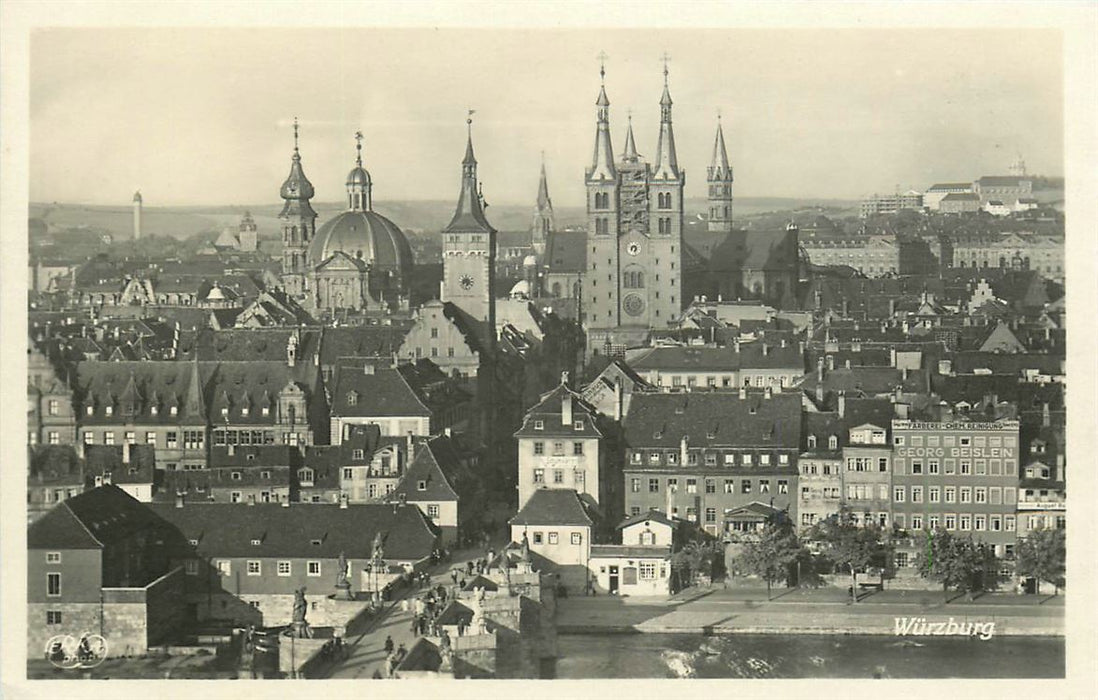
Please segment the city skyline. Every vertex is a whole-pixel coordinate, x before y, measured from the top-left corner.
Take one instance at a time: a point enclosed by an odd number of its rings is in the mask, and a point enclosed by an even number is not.
[[[1034,175],[1063,175],[1063,88],[1059,32],[1034,30],[653,30],[141,29],[67,29],[38,31],[31,41],[30,200],[99,204],[126,202],[138,188],[153,206],[274,203],[292,151],[292,119],[300,119],[302,160],[322,202],[341,199],[344,176],[354,163],[354,132],[364,132],[364,163],[374,179],[376,201],[449,200],[457,193],[456,163],[464,147],[466,110],[475,109],[473,129],[485,195],[490,204],[532,204],[543,150],[555,205],[582,206],[583,176],[594,142],[599,53],[605,51],[613,144],[620,153],[630,113],[641,154],[650,157],[655,152],[664,51],[668,54],[679,159],[687,172],[686,197],[702,198],[719,112],[736,176],[736,196],[855,199],[875,193],[1003,173],[1020,154]],[[69,172],[95,173],[94,188]],[[361,65],[362,84],[349,81]],[[958,172],[957,162],[966,162],[974,171]]]

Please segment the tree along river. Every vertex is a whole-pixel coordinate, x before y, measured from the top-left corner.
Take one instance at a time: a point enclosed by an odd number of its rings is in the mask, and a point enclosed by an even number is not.
[[[556,677],[573,679],[626,678],[1063,678],[1065,673],[1065,643],[1063,637],[994,637],[986,641],[966,638],[871,636],[755,635],[706,636],[698,634],[559,635]]]

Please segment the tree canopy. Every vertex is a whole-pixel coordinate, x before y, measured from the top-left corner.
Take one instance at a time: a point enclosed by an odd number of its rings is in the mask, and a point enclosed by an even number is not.
[[[1057,590],[1064,585],[1064,579],[1066,563],[1066,544],[1065,531],[1061,529],[1038,529],[1031,532],[1017,544],[1015,572],[1024,577],[1032,577],[1040,581],[1052,583]]]

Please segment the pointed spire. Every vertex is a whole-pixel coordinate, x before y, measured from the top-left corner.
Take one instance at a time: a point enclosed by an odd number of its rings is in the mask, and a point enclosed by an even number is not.
[[[668,66],[669,56],[665,53],[663,57],[664,88],[661,100],[661,117],[660,130],[654,174],[654,179],[673,180],[678,180],[680,176],[672,126],[672,104],[668,84]]]
[[[731,179],[732,174],[727,155],[720,113],[718,111],[718,126],[715,139],[711,163],[708,174],[709,180],[716,180]]]
[[[548,192],[547,179],[544,155],[544,151],[542,151],[542,159],[539,183],[537,197],[537,207],[540,212],[553,207]]]
[[[600,52],[598,57],[600,61],[600,91],[596,104],[598,108],[596,141],[592,160],[592,164],[587,173],[588,180],[604,180],[616,178],[616,171],[613,164],[613,153],[609,130],[609,107],[610,103],[606,94],[604,81],[606,52]]]
[[[631,110],[628,116],[628,127],[626,141],[623,156],[623,161],[630,162],[636,162],[640,159],[636,148],[632,124]]]
[[[469,109],[467,119],[467,147],[462,163],[461,189],[453,218],[443,232],[493,232],[494,230],[487,221],[483,211],[482,194],[478,188],[477,171],[477,162],[474,155],[471,133],[472,116],[476,110]]]

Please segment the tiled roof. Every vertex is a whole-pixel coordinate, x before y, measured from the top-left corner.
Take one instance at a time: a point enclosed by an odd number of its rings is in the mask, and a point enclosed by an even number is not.
[[[291,336],[298,337],[295,350],[297,364],[311,362],[320,338],[320,331],[311,329],[274,328],[221,329],[205,329],[195,332],[181,332],[179,347],[179,360],[191,360],[197,352],[199,361],[266,361],[286,363]]]
[[[979,196],[974,193],[966,192],[962,193],[954,192],[948,194],[942,198],[942,202],[974,201],[979,201]]]
[[[297,447],[286,445],[237,445],[235,446],[211,446],[208,465],[212,468],[219,467],[253,467],[296,466],[301,463],[301,452]]]
[[[410,502],[429,501],[456,501],[458,496],[432,447],[432,441],[425,441],[415,446],[415,454],[412,462],[408,467],[402,480],[393,491],[388,500],[395,500],[403,496]],[[448,464],[450,473],[458,469],[458,464]],[[418,488],[421,482],[424,487],[423,491]]]
[[[377,357],[390,358],[399,351],[409,330],[408,326],[388,325],[374,325],[370,326],[325,328],[320,341],[320,361],[322,365],[333,365],[338,363],[340,359],[349,358]]]
[[[928,188],[927,192],[945,191],[957,189],[972,189],[972,182],[966,182],[964,183],[941,183],[935,184]]]
[[[589,514],[589,510],[576,492],[569,489],[546,489],[535,490],[520,511],[508,523],[512,525],[531,525],[535,526],[554,525],[564,525],[589,526],[594,523]]]
[[[667,525],[673,528],[676,527],[676,522],[666,516],[664,512],[657,510],[648,510],[650,511],[627,517],[615,528],[620,530],[635,524],[651,521]]]
[[[72,445],[40,445],[30,448],[28,486],[51,484],[75,485],[84,483],[82,465]]]
[[[372,557],[374,537],[380,532],[383,538],[385,559],[417,561],[429,556],[436,545],[436,532],[417,507],[382,504],[354,504],[343,507],[332,505],[296,504],[286,507],[280,504],[241,505],[237,504],[188,503],[178,508],[171,504],[152,504],[152,510],[176,527],[183,539],[170,543],[178,556],[186,556],[191,550],[186,540],[198,540],[194,550],[200,557],[236,557],[337,558],[342,551],[348,559],[365,560]],[[258,538],[260,545],[251,544]]]
[[[419,360],[414,364],[406,363],[395,368],[365,363],[372,369],[368,372],[363,365],[339,365],[333,385],[331,415],[336,416],[431,416],[433,412],[468,399],[468,395],[450,382],[437,366],[428,360]]]
[[[638,372],[654,371],[734,371],[739,369],[739,355],[728,348],[688,347],[657,347],[644,350],[641,355],[631,360],[629,365]]]
[[[86,475],[89,479],[96,476],[104,476],[110,472],[112,483],[118,484],[137,483],[155,483],[157,475],[155,471],[155,448],[150,445],[129,445],[129,464],[123,463],[123,451],[128,446],[120,445],[111,446],[101,445],[90,445],[85,447]]]
[[[556,231],[549,234],[546,241],[546,250],[544,261],[549,273],[583,273],[586,268],[586,231]]]
[[[633,395],[632,403],[624,424],[626,445],[634,449],[652,447],[678,448],[683,437],[687,438],[690,447],[766,447],[798,449],[801,443],[801,400],[799,392],[774,393],[768,400],[760,390],[749,390],[741,401],[738,391],[727,391],[679,393],[638,393]]]
[[[117,486],[112,484],[93,489],[68,499],[57,505],[28,528],[28,548],[33,549],[96,549],[128,537],[135,532],[148,527],[161,525],[162,521],[150,510]]]
[[[598,411],[589,404],[577,393],[563,383],[542,396],[539,402],[526,413],[521,428],[515,433],[515,437],[527,437],[548,436],[555,437],[564,436],[577,438],[598,437],[603,436],[596,424],[595,417]],[[572,421],[566,425],[563,421],[563,402],[566,396],[571,398],[572,412]],[[540,430],[535,427],[538,420],[543,425]]]
[[[983,176],[976,181],[981,186],[1019,186],[1023,182],[1032,182],[1032,178],[1021,176]]]

